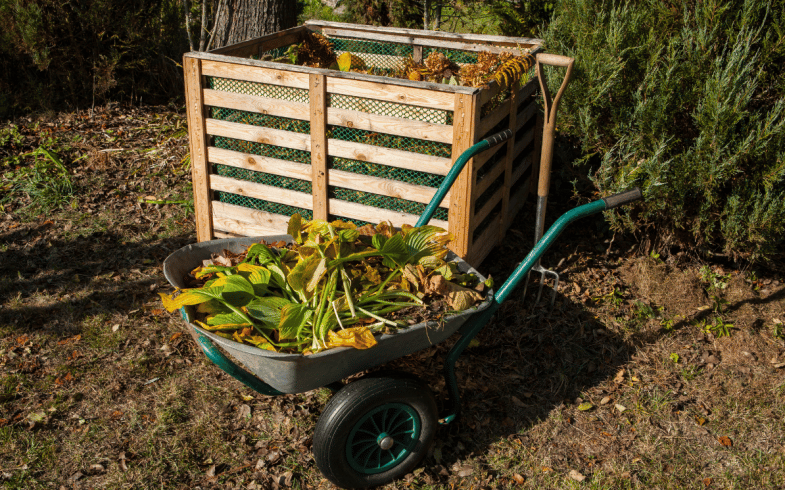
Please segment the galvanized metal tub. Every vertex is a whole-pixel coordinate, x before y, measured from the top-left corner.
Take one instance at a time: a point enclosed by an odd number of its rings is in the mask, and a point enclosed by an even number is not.
[[[194,307],[184,307],[184,319],[191,329],[209,338],[265,383],[283,393],[301,393],[325,386],[354,374],[440,343],[456,332],[470,316],[488,307],[491,301],[492,291],[481,304],[447,318],[440,322],[433,321],[420,323],[392,334],[380,334],[376,336],[378,344],[372,348],[363,350],[347,347],[331,349],[311,355],[287,354],[268,351],[223,338],[205,330],[192,323]],[[291,243],[292,237],[288,235],[234,238],[215,240],[189,245],[171,254],[164,262],[164,274],[171,285],[178,288],[185,288],[184,277],[213,254],[228,250],[234,253],[242,252],[249,246],[263,239],[269,243],[282,240]],[[484,282],[484,277],[451,252],[447,260],[455,261],[462,272],[473,272]]]

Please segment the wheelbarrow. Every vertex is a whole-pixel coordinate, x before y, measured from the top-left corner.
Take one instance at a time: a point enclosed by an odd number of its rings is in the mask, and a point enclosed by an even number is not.
[[[490,290],[481,304],[438,321],[423,322],[392,334],[377,334],[377,346],[363,350],[346,347],[330,349],[311,355],[277,353],[238,343],[216,335],[194,324],[194,307],[188,305],[181,310],[193,336],[207,357],[220,368],[250,388],[264,395],[299,393],[326,386],[334,392],[319,419],[314,432],[312,449],[317,466],[327,479],[342,488],[362,488],[383,485],[412,471],[425,457],[439,425],[452,423],[459,415],[460,401],[455,369],[456,360],[562,231],[573,221],[641,198],[640,190],[629,191],[574,208],[559,218],[498,290]],[[444,374],[449,397],[443,413],[438,414],[435,397],[426,383],[407,373],[379,371],[343,385],[341,380],[444,341],[455,333],[461,336],[447,354],[444,364]],[[173,253],[164,261],[164,272],[168,281],[177,288],[185,288],[184,277],[205,259],[225,249],[237,253],[262,239],[271,242],[293,240],[289,235],[222,239],[189,245]],[[473,145],[458,158],[416,225],[421,226],[427,223],[468,160],[475,155],[513,137],[512,131],[506,130]],[[452,253],[447,258],[456,262],[461,273],[471,272],[485,280],[475,269]],[[241,368],[215,346],[220,347],[246,368]]]

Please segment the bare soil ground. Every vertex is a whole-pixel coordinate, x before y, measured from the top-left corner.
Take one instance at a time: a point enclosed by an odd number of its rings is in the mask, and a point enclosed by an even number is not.
[[[325,389],[297,395],[269,397],[256,394],[214,367],[197,349],[177,315],[163,312],[156,293],[170,290],[160,268],[165,256],[196,238],[189,206],[190,187],[183,113],[164,107],[104,109],[16,122],[19,136],[0,145],[5,199],[0,225],[0,479],[3,488],[190,488],[301,489],[332,488],[317,470],[310,451],[312,430],[331,392]],[[575,224],[542,261],[563,276],[553,311],[520,290],[499,312],[457,364],[464,410],[458,422],[438,429],[435,444],[420,469],[385,488],[785,488],[785,285],[780,271],[762,268],[736,270],[728,264],[692,262],[682,255],[667,258],[641,253],[632,237],[613,237],[600,217]],[[10,185],[20,169],[42,156],[15,158],[45,145],[57,151],[74,184],[74,194],[42,213]],[[501,282],[532,243],[533,211],[522,211],[507,240],[479,268]],[[389,367],[413,372],[429,383],[439,399],[446,395],[440,367],[452,341],[393,362]],[[551,200],[550,220],[576,203],[558,192]]]

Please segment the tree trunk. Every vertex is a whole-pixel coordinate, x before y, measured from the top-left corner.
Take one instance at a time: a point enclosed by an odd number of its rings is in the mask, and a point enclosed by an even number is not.
[[[216,23],[214,41],[210,48],[213,49],[237,43],[296,26],[296,15],[295,2],[287,0],[227,0],[220,13]]]

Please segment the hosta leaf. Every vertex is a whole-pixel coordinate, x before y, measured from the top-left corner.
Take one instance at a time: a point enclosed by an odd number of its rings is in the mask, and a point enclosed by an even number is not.
[[[376,249],[381,250],[387,240],[387,237],[382,234],[375,234],[377,235],[373,235],[372,240],[373,245]]]
[[[232,275],[225,278],[226,280],[221,293],[222,298],[231,305],[238,306],[245,306],[254,296],[254,289],[252,284],[246,279],[240,275]]]
[[[288,224],[287,233],[294,238],[294,239],[298,244],[302,244],[301,230],[302,228],[302,218],[299,214],[295,214],[291,216]]]
[[[209,301],[212,299],[220,299],[220,289],[212,288],[206,289],[191,289],[181,290],[179,295],[175,298],[174,295],[167,295],[163,293],[158,293],[161,299],[164,307],[167,311],[172,312],[184,306],[191,305],[195,305]]]
[[[246,319],[236,313],[232,312],[227,313],[222,313],[209,316],[205,318],[205,323],[212,326],[233,324],[238,325],[249,325]]]
[[[289,274],[287,279],[289,284],[294,290],[299,292],[304,295],[306,287],[313,277],[319,266],[321,261],[320,257],[316,255],[312,255],[301,260],[292,270]]]
[[[268,264],[268,268],[271,272],[271,276],[270,283],[281,289],[285,288],[287,283],[286,274],[280,266],[273,264]]]
[[[355,229],[344,229],[338,233],[340,240],[346,243],[350,243],[356,241],[359,237],[359,231]]]
[[[278,328],[280,339],[295,339],[307,322],[313,316],[313,311],[307,305],[294,303],[284,306],[281,310],[281,319]]]
[[[399,234],[397,234],[388,239],[380,249],[383,259],[383,264],[389,268],[394,269],[406,263],[409,255],[406,244],[404,242],[403,237]]]
[[[261,298],[255,298],[245,307],[249,315],[253,318],[260,321],[269,326],[276,327],[279,325],[281,318],[281,310],[284,306],[294,304],[284,298],[269,296]]]
[[[272,274],[270,270],[262,266],[261,266],[244,263],[238,265],[237,270],[252,284],[255,296],[263,296],[267,293]]]
[[[220,273],[232,272],[233,268],[231,267],[215,265],[211,265],[196,269],[193,274],[195,278],[199,279],[209,274]]]
[[[238,324],[214,325],[208,325],[195,319],[195,324],[206,330],[217,333],[220,332],[232,331],[247,326],[251,326],[248,324]]]
[[[265,245],[260,243],[258,243],[253,245],[247,250],[244,262],[256,262],[261,265],[266,265],[271,262],[276,262],[277,256],[274,251]]]
[[[352,327],[337,331],[330,331],[328,334],[327,348],[342,347],[346,346],[361,349],[366,349],[374,346],[377,342],[371,331],[366,327]]]
[[[222,313],[227,313],[231,311],[226,305],[218,300],[211,300],[207,302],[202,303],[197,306],[197,312],[209,315],[214,315]]]

